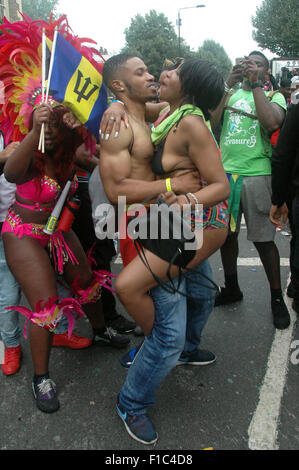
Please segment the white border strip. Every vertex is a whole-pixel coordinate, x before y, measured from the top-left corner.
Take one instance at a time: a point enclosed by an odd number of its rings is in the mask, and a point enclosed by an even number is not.
[[[239,267],[246,266],[253,266],[257,267],[258,266],[262,266],[262,262],[261,262],[260,258],[238,258],[238,260],[237,262]],[[283,267],[289,267],[289,262],[290,264],[289,258],[280,258],[280,266]]]
[[[249,449],[254,450],[280,450],[277,442],[278,434],[278,430],[281,402],[288,373],[289,357],[291,350],[291,346],[297,315],[291,307],[292,300],[285,295],[285,301],[290,313],[291,319],[291,326],[286,330],[276,330],[274,339],[268,361],[266,373],[262,387],[260,391],[259,402],[248,430],[249,438]]]

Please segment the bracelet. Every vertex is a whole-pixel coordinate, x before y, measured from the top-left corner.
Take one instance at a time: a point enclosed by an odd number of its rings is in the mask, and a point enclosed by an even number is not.
[[[188,205],[192,204],[191,203],[191,202],[187,195],[186,194],[182,195],[184,196],[186,200]]]
[[[125,105],[122,101],[118,100],[114,100],[109,104],[115,103],[119,103],[123,105],[124,107]]]
[[[199,202],[196,196],[192,193],[187,193],[187,197],[190,196],[195,201],[196,205],[199,205]]]
[[[227,93],[229,93],[231,89],[228,85],[227,82],[224,82],[224,91]]]
[[[183,195],[185,196],[189,204],[191,205],[192,203],[190,199],[187,194]]]
[[[165,180],[166,184],[167,192],[171,192],[172,190],[171,182],[171,178],[168,178]]]

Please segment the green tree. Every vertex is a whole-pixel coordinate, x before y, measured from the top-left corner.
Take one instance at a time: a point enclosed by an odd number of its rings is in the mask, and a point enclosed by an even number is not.
[[[299,9],[298,0],[264,0],[261,6],[256,9],[256,16],[252,18],[252,23],[256,31],[253,32],[253,38],[257,41],[259,46],[264,49],[267,48],[272,52],[281,56],[299,56]]]
[[[231,72],[233,66],[232,62],[225,50],[220,44],[215,41],[211,39],[206,39],[203,44],[198,50],[198,55],[200,58],[208,60],[215,64],[220,72],[221,72],[225,80]]]
[[[44,20],[48,20],[51,13],[53,13],[55,17],[57,14],[56,8],[60,0],[22,0],[22,6],[23,12],[29,16],[33,20],[43,19]]]
[[[165,58],[173,59],[178,56],[178,37],[173,26],[163,13],[159,14],[154,9],[143,17],[139,14],[131,20],[130,27],[125,30],[126,46],[120,51],[138,56],[145,62],[148,67],[150,72],[158,79]],[[194,54],[182,38],[181,40],[181,53],[183,57],[188,58]]]

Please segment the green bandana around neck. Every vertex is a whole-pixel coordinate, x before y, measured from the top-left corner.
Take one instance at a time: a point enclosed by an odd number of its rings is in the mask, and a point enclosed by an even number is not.
[[[203,120],[206,125],[211,132],[211,127],[210,122],[206,120],[203,113],[201,109],[191,104],[186,104],[177,109],[170,115],[161,122],[157,127],[153,127],[151,136],[152,142],[154,146],[158,145],[168,134],[172,127],[183,117],[190,114],[199,115]]]

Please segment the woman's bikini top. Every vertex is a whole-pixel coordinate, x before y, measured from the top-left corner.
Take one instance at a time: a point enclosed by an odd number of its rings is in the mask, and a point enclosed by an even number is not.
[[[164,151],[165,144],[166,142],[166,138],[162,141],[161,141],[159,145],[155,148],[153,157],[151,163],[152,170],[154,174],[160,176],[164,176],[168,174],[164,169],[162,163],[162,159]]]
[[[165,171],[162,164],[162,161],[165,145],[168,135],[156,146],[156,147],[154,151],[154,155],[151,162],[151,165],[153,173],[158,176],[165,176],[170,174],[176,171],[181,171],[190,170],[190,168],[176,168],[170,171]],[[181,116],[177,122],[173,131],[175,133],[178,127],[178,126],[185,115],[184,111]],[[217,146],[218,150],[221,158],[221,153],[219,148],[217,144]],[[157,125],[158,121],[154,124]],[[216,143],[216,141],[214,137],[214,135],[213,137]]]
[[[164,150],[165,145],[168,134],[156,147],[154,151],[154,155],[151,162],[151,165],[153,173],[158,176],[165,176],[170,174],[173,172],[177,171],[190,170],[190,168],[176,168],[170,171],[165,171],[162,164],[162,161]],[[175,133],[178,127],[178,126],[185,115],[184,111],[181,116],[177,122],[176,121],[175,127],[173,131]],[[159,124],[158,120],[155,124],[155,125]]]
[[[39,212],[50,212],[52,211],[61,192],[61,188],[57,181],[45,175],[40,180],[41,184],[40,185],[33,179],[21,185],[17,185],[16,194],[23,199],[33,202],[31,205],[23,204],[16,200],[16,204],[21,207],[34,211]],[[72,195],[78,188],[78,183],[76,178],[72,184],[70,192]],[[52,202],[51,207],[44,208],[40,204],[48,204]]]

